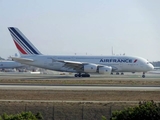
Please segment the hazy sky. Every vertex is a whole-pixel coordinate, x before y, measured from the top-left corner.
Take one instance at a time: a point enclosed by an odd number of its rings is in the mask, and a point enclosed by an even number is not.
[[[5,58],[18,52],[14,44],[7,27],[11,26],[18,27],[29,39],[43,54],[54,55],[74,55],[75,53],[78,55],[98,55],[111,55],[111,50],[113,45],[115,55],[116,54],[122,54],[138,56],[144,57],[150,61],[156,61],[160,60],[160,0],[0,0],[0,56]]]

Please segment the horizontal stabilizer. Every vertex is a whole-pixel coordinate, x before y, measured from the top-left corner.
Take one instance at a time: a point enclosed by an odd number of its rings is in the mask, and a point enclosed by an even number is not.
[[[11,59],[15,60],[13,61],[22,62],[33,62],[35,60],[31,59],[25,58],[11,57]]]

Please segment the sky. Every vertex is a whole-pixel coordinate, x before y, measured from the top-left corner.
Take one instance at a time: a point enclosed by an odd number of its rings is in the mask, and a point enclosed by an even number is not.
[[[117,55],[121,55],[125,53],[125,55],[134,56],[139,56],[149,60],[150,61],[160,61],[160,14],[159,16],[160,8],[160,0],[0,0],[0,57],[6,58],[13,55],[18,52],[14,44],[7,27],[16,27],[20,29],[25,35],[37,48],[41,53],[49,55],[112,55],[112,47],[115,54]]]

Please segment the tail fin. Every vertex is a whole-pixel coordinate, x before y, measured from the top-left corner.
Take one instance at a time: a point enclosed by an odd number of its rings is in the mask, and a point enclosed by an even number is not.
[[[15,44],[21,56],[34,55],[41,55],[41,54],[37,48],[30,42],[18,28],[12,27],[8,27],[8,31],[9,30]]]

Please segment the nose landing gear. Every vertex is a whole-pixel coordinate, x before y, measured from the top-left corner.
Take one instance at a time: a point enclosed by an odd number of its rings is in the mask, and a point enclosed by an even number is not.
[[[145,72],[143,72],[142,78],[145,78]]]

